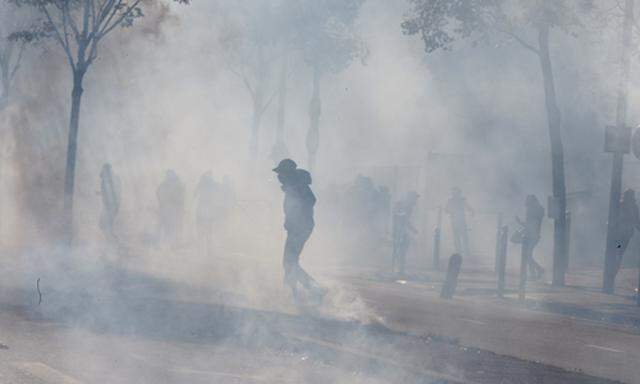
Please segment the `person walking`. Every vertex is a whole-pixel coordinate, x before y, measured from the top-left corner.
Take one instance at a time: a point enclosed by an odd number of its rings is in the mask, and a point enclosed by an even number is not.
[[[120,207],[121,191],[120,179],[113,172],[111,164],[105,163],[102,168],[100,173],[101,181],[101,187],[102,209],[99,225],[100,229],[104,232],[105,236],[110,240],[115,239],[114,225]]]
[[[525,202],[526,210],[524,223],[519,217],[516,217],[516,221],[523,227],[522,232],[522,241],[523,251],[526,255],[526,259],[528,260],[529,272],[533,280],[539,280],[544,274],[544,268],[534,259],[533,252],[539,241],[541,236],[541,226],[544,216],[545,211],[544,209],[535,195],[527,195]]]
[[[285,217],[284,227],[287,233],[287,238],[285,243],[283,260],[284,274],[284,282],[291,290],[293,297],[297,300],[301,298],[298,288],[299,283],[314,299],[321,299],[326,292],[300,265],[300,255],[315,226],[314,217],[314,207],[316,199],[310,187],[312,180],[308,171],[297,168],[297,164],[292,159],[283,159],[273,171],[276,172],[285,196],[283,205]]]
[[[392,265],[392,274],[398,273],[401,276],[405,276],[406,256],[411,240],[411,233],[416,234],[417,232],[411,221],[412,214],[417,202],[419,195],[415,191],[410,191],[404,199],[396,203],[394,207],[392,225],[393,242]]]

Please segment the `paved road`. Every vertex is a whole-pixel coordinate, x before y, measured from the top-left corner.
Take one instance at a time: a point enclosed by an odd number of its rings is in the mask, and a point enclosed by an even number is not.
[[[457,338],[462,345],[484,349],[500,354],[556,366],[569,370],[579,370],[592,375],[622,381],[626,383],[640,383],[640,335],[636,330],[534,311],[503,305],[474,301],[472,297],[455,298],[451,301],[441,301],[435,292],[420,285],[409,283],[401,284],[391,282],[387,283],[361,279],[351,279],[347,281],[360,293],[365,301],[382,317],[385,324],[393,329],[416,334],[430,333]]]

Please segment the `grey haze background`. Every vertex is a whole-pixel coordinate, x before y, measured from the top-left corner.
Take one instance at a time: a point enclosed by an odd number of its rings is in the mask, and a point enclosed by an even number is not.
[[[137,26],[120,31],[107,41],[103,53],[87,75],[79,140],[75,217],[76,237],[82,264],[115,256],[105,253],[98,227],[100,209],[99,170],[104,162],[111,162],[123,185],[123,200],[118,225],[127,247],[125,259],[116,259],[132,268],[179,278],[194,283],[240,285],[257,304],[279,290],[281,249],[283,242],[281,192],[270,170],[273,162],[269,157],[275,134],[276,116],[275,103],[267,110],[260,133],[260,151],[256,165],[249,164],[248,141],[250,136],[251,102],[241,80],[227,69],[220,39],[225,23],[219,22],[234,4],[230,1],[200,0],[186,7],[158,1]],[[390,186],[394,201],[411,188],[422,193],[418,217],[421,230],[419,245],[412,250],[410,264],[424,267],[430,264],[430,238],[438,206],[444,203],[452,186],[460,186],[478,212],[471,222],[473,243],[485,262],[491,263],[497,211],[503,212],[508,221],[523,213],[524,195],[534,192],[543,202],[551,189],[545,112],[538,65],[529,53],[514,44],[483,45],[425,56],[420,38],[404,36],[399,25],[410,6],[403,1],[366,0],[354,27],[370,52],[363,63],[356,59],[344,72],[325,76],[322,85],[321,142],[313,184],[319,199],[317,228],[303,256],[303,263],[319,269],[343,268],[354,263],[370,262],[377,267],[389,264],[390,248],[363,255],[346,253],[341,241],[350,234],[337,233],[323,196],[332,183],[348,183],[358,173],[374,176],[377,183]],[[56,219],[60,212],[66,139],[69,74],[62,54],[45,42],[28,50],[16,82],[17,99],[1,113],[3,144],[0,239],[7,246],[32,248],[39,263],[45,260],[57,234]],[[614,123],[614,93],[617,82],[618,27],[594,20],[576,37],[552,36],[552,53],[563,122],[568,192],[584,192],[587,196],[571,209],[576,214],[571,258],[597,267],[602,264],[610,159],[602,150],[604,125]],[[186,243],[193,239],[193,190],[201,173],[211,169],[219,182],[224,174],[233,177],[240,203],[233,227],[234,239],[212,261],[187,249],[179,252],[152,252],[139,247],[155,229],[155,190],[167,168],[175,169],[187,185]],[[312,71],[294,53],[291,63],[285,136],[291,157],[306,167],[306,140]],[[640,162],[627,156],[624,187],[638,186]],[[640,77],[632,70],[629,121],[638,121],[637,99]],[[550,221],[538,252],[546,266],[550,266]],[[34,273],[28,260],[22,260],[29,282]],[[454,247],[445,233],[445,254]],[[256,7],[268,0],[254,0]],[[12,18],[7,10],[1,18]]]

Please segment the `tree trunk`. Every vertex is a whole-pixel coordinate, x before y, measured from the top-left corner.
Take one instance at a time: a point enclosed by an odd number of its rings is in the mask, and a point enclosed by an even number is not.
[[[1,88],[0,93],[0,110],[4,110],[9,104],[10,90],[11,81],[9,73],[9,61],[6,57],[2,56],[0,59],[3,62],[0,62],[0,78],[2,90]]]
[[[261,123],[262,114],[260,110],[261,110],[261,103],[254,99],[253,108],[253,112],[251,129],[250,150],[250,157],[253,164],[256,160],[258,155],[259,143],[259,130]]]
[[[554,80],[549,50],[549,25],[543,25],[538,29],[539,56],[543,79],[545,96],[545,101],[548,123],[552,164],[552,182],[553,196],[556,201],[558,210],[557,216],[554,220],[553,270],[552,285],[561,286],[565,284],[565,264],[564,260],[566,256],[566,194],[563,147],[561,133],[561,118],[556,98]]]
[[[83,91],[82,84],[86,69],[78,68],[73,73],[73,89],[71,95],[71,99],[72,103],[71,108],[69,128],[65,174],[63,217],[63,238],[66,244],[70,247],[73,239],[73,208],[77,146],[81,102]]]
[[[616,225],[619,216],[620,200],[622,192],[623,160],[623,153],[617,151],[613,156],[613,164],[610,194],[610,198],[605,255],[605,261],[603,275],[603,292],[610,294],[615,293],[615,280],[620,263],[616,262],[616,257],[623,257],[619,253],[615,245],[616,231]],[[617,112],[616,121],[617,127],[622,128],[626,125],[627,115],[627,101],[628,87],[630,72],[630,57],[631,37],[633,25],[634,5],[634,0],[626,0],[625,9],[625,15],[623,27],[621,66],[621,75],[617,98]]]
[[[285,158],[288,157],[288,151],[284,137],[284,133],[286,114],[287,79],[287,58],[286,54],[282,59],[281,71],[280,74],[278,96],[278,110],[275,142],[273,147],[271,156],[273,161],[276,163]]]
[[[267,64],[264,58],[264,51],[262,46],[258,46],[258,64],[256,88],[253,94],[253,114],[251,130],[250,149],[250,158],[252,163],[254,164],[258,157],[259,145],[259,131],[265,107],[264,94],[266,78],[266,69]]]
[[[321,113],[320,84],[320,79],[321,75],[319,66],[316,64],[313,69],[313,88],[312,97],[309,106],[309,110],[310,124],[306,139],[306,144],[308,152],[308,165],[309,171],[313,171],[315,167],[317,150],[319,146],[319,125]]]

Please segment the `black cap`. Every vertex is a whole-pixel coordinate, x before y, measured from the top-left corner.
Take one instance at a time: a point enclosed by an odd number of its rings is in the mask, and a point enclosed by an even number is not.
[[[288,159],[283,159],[278,165],[277,167],[272,170],[277,173],[282,173],[282,172],[295,170],[297,168],[297,164],[292,160],[287,158]]]

